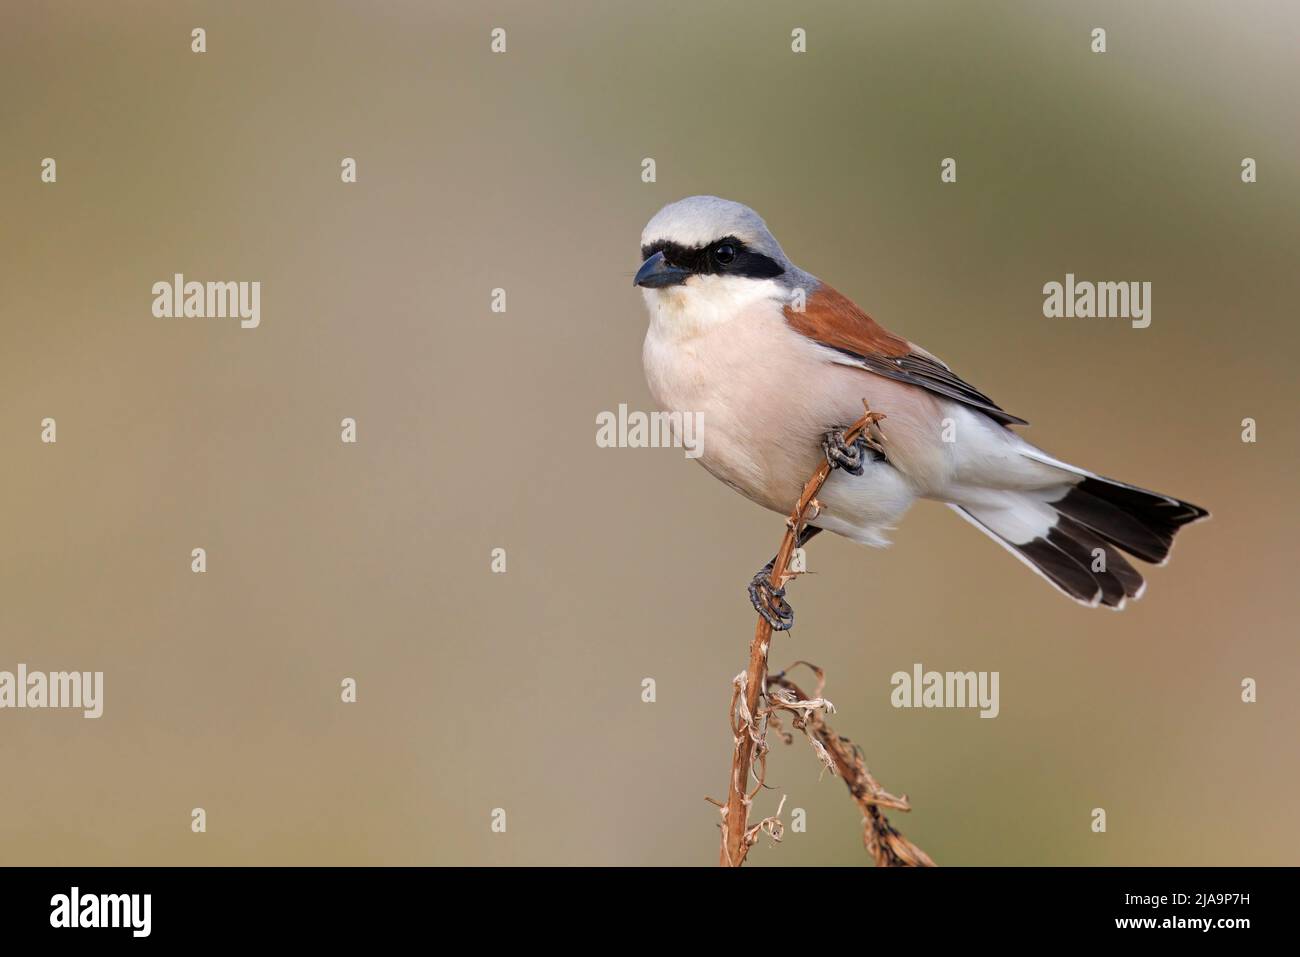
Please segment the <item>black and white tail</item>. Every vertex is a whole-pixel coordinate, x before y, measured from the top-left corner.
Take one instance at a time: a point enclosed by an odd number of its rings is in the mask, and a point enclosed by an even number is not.
[[[1089,473],[1052,458],[1032,447],[1022,453],[1065,474],[1061,483],[1030,490],[1006,490],[982,496],[977,504],[951,504],[956,511],[1073,599],[1087,605],[1121,609],[1127,599],[1140,597],[1146,584],[1124,553],[1149,563],[1164,564],[1180,527],[1208,517],[1208,511],[1191,503]]]

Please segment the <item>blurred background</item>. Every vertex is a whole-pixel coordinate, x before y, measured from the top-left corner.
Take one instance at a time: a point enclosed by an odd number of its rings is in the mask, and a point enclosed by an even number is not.
[[[882,552],[824,536],[809,546],[809,574],[791,589],[799,627],[774,643],[772,666],[807,657],[827,669],[834,728],[859,743],[880,782],[915,805],[893,821],[941,864],[1295,864],[1300,850],[1295,475],[1300,145],[1295,113],[1300,7],[1277,3],[495,3],[88,3],[6,4],[0,40],[0,443],[0,669],[104,671],[104,717],[61,711],[0,711],[0,863],[21,864],[713,864],[730,752],[726,708],[754,626],[743,586],[777,545],[783,525],[671,449],[599,449],[598,412],[653,408],[640,365],[646,310],[631,286],[643,223],[667,201],[713,192],[758,208],[793,259],[854,299],[888,327],[939,352],[961,375],[1034,424],[1026,436],[1064,459],[1210,507],[1214,521],[1183,533],[1169,568],[1151,570],[1146,598],[1119,615],[1075,607],[943,507],[921,502]],[[803,742],[775,743],[757,813],[804,808],[808,829],[750,853],[752,865],[864,865],[857,808]],[[928,669],[1000,671],[1001,716],[891,708],[889,675],[918,661]],[[1152,281],[1153,324],[1043,318],[1043,283],[1079,279]],[[261,323],[152,317],[152,283],[186,278],[262,282]],[[340,443],[342,417],[358,420],[358,444]],[[958,183],[939,183],[942,158],[957,159]],[[357,159],[358,183],[340,183],[341,158]],[[1240,702],[1242,678],[1259,681],[1258,704]],[[57,418],[58,444],[39,442],[45,416]],[[339,702],[343,678],[358,680],[357,704]],[[1258,161],[1258,183],[1241,183],[1242,157]],[[490,53],[491,28],[507,30],[507,53]],[[57,184],[40,182],[42,158],[57,159]],[[190,833],[193,807],[207,810],[208,833]],[[1092,28],[1106,28],[1108,53],[1090,52]],[[1242,418],[1258,420],[1258,443],[1241,442]],[[1091,833],[1092,808],[1107,809],[1107,833]],[[192,28],[207,30],[207,53],[190,52]],[[190,549],[202,546],[209,571],[191,573]],[[494,287],[507,289],[507,313],[489,310]],[[793,28],[807,30],[807,53],[790,52]],[[507,811],[507,833],[490,831],[493,808]],[[657,182],[641,182],[643,158],[656,159]]]

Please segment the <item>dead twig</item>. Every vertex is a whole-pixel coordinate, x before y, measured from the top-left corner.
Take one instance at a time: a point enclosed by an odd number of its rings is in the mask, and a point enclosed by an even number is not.
[[[861,774],[842,750],[847,744],[827,729],[821,715],[830,702],[805,698],[792,684],[783,688],[788,693],[779,698],[770,697],[767,688],[767,662],[772,634],[771,625],[759,615],[746,669],[734,679],[729,721],[733,737],[733,755],[725,805],[721,805],[722,827],[720,862],[723,866],[740,866],[769,818],[752,828],[748,823],[753,797],[764,785],[767,751],[766,735],[771,714],[778,710],[795,711],[795,725],[805,729],[827,768],[841,774],[847,782],[862,779],[861,793],[872,798],[865,805],[851,782],[850,789],[863,807],[877,813],[881,797],[890,797],[873,782],[859,756],[856,760]],[[831,464],[825,460],[805,485],[790,516],[768,580],[773,589],[783,588],[794,575],[787,570],[802,529],[822,508],[815,498],[831,472]],[[863,836],[878,863],[930,863],[929,858],[898,835],[882,816]],[[869,430],[885,415],[871,411],[864,399],[864,414],[843,434],[844,443],[849,446],[865,435],[869,443],[880,446]],[[752,791],[748,785],[752,776],[755,782]],[[845,774],[841,767],[858,776]],[[825,738],[817,729],[825,729]]]
[[[822,696],[824,672],[816,666],[802,661],[794,664],[809,667],[817,676],[818,684],[812,698],[805,694],[784,672],[769,677],[770,697],[774,706],[794,712],[793,726],[807,735],[818,755],[831,770],[842,778],[863,813],[863,839],[865,848],[879,867],[936,866],[929,856],[895,829],[884,814],[883,808],[907,812],[911,809],[906,795],[896,797],[883,789],[867,768],[860,749],[848,739],[835,733],[825,721],[824,715],[834,710]]]

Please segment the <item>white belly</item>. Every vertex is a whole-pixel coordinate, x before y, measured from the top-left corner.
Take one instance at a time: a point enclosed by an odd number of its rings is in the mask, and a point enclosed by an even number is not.
[[[822,461],[821,438],[829,428],[848,426],[862,415],[864,397],[883,412],[899,387],[888,379],[827,361],[826,350],[789,330],[777,302],[765,301],[746,307],[732,320],[686,331],[671,321],[651,321],[642,356],[650,391],[663,411],[702,414],[700,463],[714,475],[762,506],[784,514],[792,509],[807,479]],[[868,544],[885,544],[883,532],[900,518],[916,496],[916,485],[892,465],[871,461],[861,478],[834,471],[818,497],[824,507],[816,525]]]

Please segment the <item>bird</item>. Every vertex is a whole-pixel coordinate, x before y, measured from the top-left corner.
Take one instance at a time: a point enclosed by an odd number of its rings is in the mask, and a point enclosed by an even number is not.
[[[697,461],[714,476],[756,504],[787,516],[823,457],[833,468],[817,496],[819,508],[799,537],[800,545],[824,529],[869,546],[889,545],[888,534],[918,498],[945,504],[1066,596],[1085,606],[1120,609],[1145,591],[1145,580],[1131,560],[1164,565],[1178,529],[1209,516],[1208,510],[1183,500],[1102,476],[1044,452],[1014,430],[1028,421],[1006,411],[932,353],[883,327],[849,298],[791,261],[757,212],[738,202],[701,194],[670,203],[650,218],[641,235],[641,263],[634,279],[650,315],[641,355],[648,388],[662,412],[697,415],[702,427]],[[768,580],[770,561],[749,583],[750,602],[775,630],[787,630],[794,621],[782,587]],[[867,436],[846,444],[844,430],[863,415],[864,402],[882,416]]]

